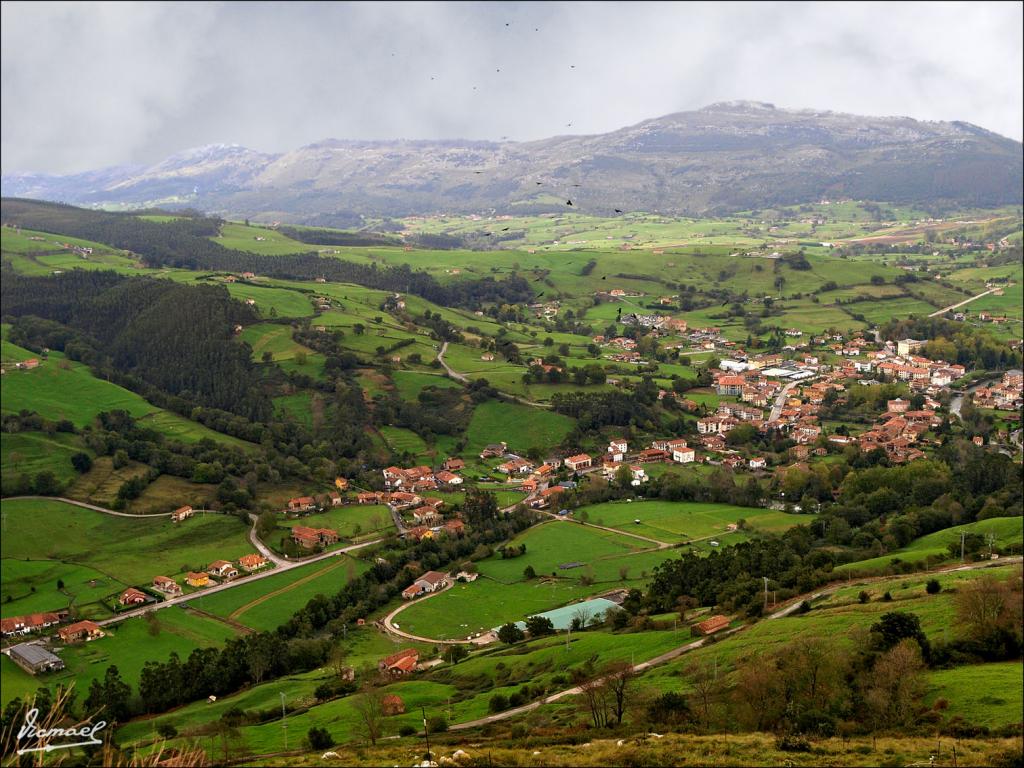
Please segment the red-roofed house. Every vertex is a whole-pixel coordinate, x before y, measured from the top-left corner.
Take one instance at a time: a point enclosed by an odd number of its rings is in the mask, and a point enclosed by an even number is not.
[[[59,614],[50,612],[36,613],[22,616],[0,619],[0,632],[3,636],[16,635],[22,635],[58,624],[60,620]]]
[[[403,674],[414,669],[418,661],[419,654],[417,650],[412,648],[402,650],[379,661],[378,666],[378,670],[391,672],[396,666],[401,665],[399,669],[399,674]],[[408,659],[413,663],[411,668],[406,669]]]
[[[69,644],[81,641],[89,641],[106,636],[99,625],[92,621],[84,620],[69,625],[60,629],[58,634],[62,641]]]
[[[565,464],[568,469],[575,471],[591,467],[593,462],[592,457],[585,453],[572,456],[565,459]]]
[[[172,522],[177,523],[193,515],[195,510],[189,505],[185,505],[173,511],[171,515]]]
[[[287,506],[289,512],[299,512],[310,511],[316,508],[316,504],[314,498],[307,496],[289,499]]]
[[[291,536],[294,541],[305,548],[312,549],[318,546],[327,546],[336,543],[339,538],[338,534],[335,530],[322,528],[312,528],[304,526],[294,526],[291,531]]]
[[[123,606],[144,604],[148,599],[146,594],[135,588],[130,587],[123,592],[122,592],[119,598],[119,604]]]
[[[269,562],[266,558],[259,554],[254,553],[252,554],[245,555],[238,559],[241,567],[248,572],[252,572],[266,566]]]

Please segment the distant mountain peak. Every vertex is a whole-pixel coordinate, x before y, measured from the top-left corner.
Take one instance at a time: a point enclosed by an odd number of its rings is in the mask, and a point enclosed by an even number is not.
[[[235,217],[265,217],[295,223],[350,221],[353,215],[389,216],[492,211],[532,213],[560,211],[570,198],[576,211],[608,216],[615,210],[653,210],[686,215],[710,215],[841,197],[910,204],[936,208],[1020,204],[1024,176],[1021,143],[961,122],[926,122],[904,117],[869,117],[826,111],[783,109],[762,101],[724,101],[696,110],[651,119],[604,134],[554,137],[527,142],[463,140],[324,140],[280,154],[263,153],[234,143],[216,143],[187,149],[150,166],[126,166],[72,175],[10,174],[1,179],[5,195],[101,206],[186,206]]]
[[[752,112],[775,111],[778,109],[774,105],[770,103],[751,100],[732,100],[713,103],[702,108],[698,111],[705,112]]]

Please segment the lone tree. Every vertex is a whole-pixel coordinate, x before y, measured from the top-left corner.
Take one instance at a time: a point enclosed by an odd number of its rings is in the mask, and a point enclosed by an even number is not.
[[[633,682],[636,677],[636,673],[631,663],[624,661],[611,663],[605,670],[604,683],[610,701],[611,711],[615,718],[616,725],[621,724],[627,709],[634,697]]]
[[[375,746],[377,740],[382,734],[384,715],[383,701],[384,695],[381,690],[367,685],[361,695],[354,700],[353,706],[356,711],[364,735],[370,742],[371,746]]]
[[[531,637],[539,637],[554,634],[555,630],[552,621],[546,617],[537,615],[529,617],[525,622],[527,631]]]
[[[512,645],[525,639],[525,634],[516,624],[511,622],[502,626],[498,631],[498,638],[501,642]]]
[[[571,623],[571,629],[575,631],[583,631],[592,617],[593,613],[590,609],[584,606],[581,606],[574,611]]]

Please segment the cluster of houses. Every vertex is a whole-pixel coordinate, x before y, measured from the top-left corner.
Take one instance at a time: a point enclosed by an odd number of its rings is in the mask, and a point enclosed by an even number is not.
[[[998,383],[987,387],[980,387],[973,392],[973,402],[977,407],[1019,412],[1024,405],[1024,374],[1021,370],[1015,369],[1006,372]]]
[[[230,581],[241,575],[237,567],[231,562],[224,560],[217,560],[210,563],[205,571],[195,572],[187,572],[186,577],[186,585],[195,588],[203,588],[211,585],[214,578],[224,582]],[[151,588],[169,597],[176,597],[182,594],[182,587],[171,578],[164,576],[156,576]],[[245,573],[253,573],[269,565],[269,560],[260,554],[254,553],[240,557],[237,564]]]

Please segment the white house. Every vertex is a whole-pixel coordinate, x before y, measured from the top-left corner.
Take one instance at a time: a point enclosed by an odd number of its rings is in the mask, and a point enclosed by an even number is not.
[[[681,463],[690,463],[695,461],[695,449],[682,445],[684,446],[672,448],[672,458],[674,462]]]

